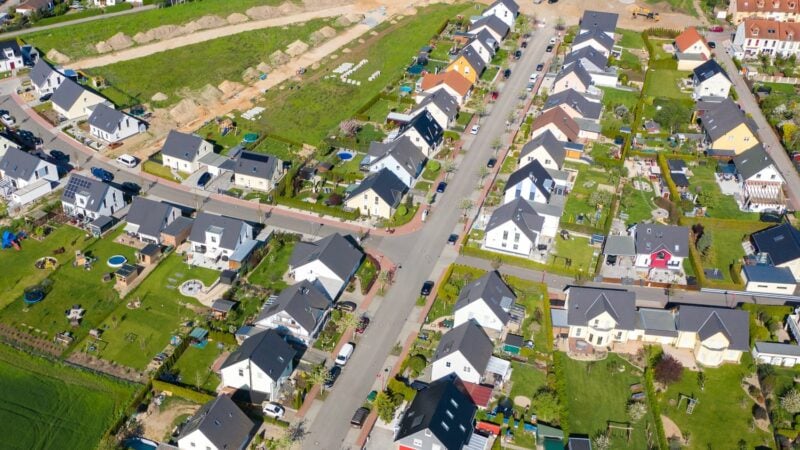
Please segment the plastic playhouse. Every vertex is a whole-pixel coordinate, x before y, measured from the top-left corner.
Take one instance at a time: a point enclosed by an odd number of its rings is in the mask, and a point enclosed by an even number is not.
[[[26,237],[26,233],[22,232],[15,234],[8,230],[4,230],[2,235],[2,239],[1,243],[2,249],[13,248],[18,251],[21,250],[20,241]]]

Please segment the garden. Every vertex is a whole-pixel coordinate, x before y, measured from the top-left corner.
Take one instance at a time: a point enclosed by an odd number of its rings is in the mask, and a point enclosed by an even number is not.
[[[718,220],[707,218],[697,218],[682,220],[682,224],[691,227],[696,237],[694,244],[704,271],[712,271],[717,268],[720,279],[712,278],[708,281],[715,282],[738,283],[738,270],[732,268],[740,265],[745,254],[741,243],[752,233],[768,227],[766,223],[755,221],[750,222],[746,221]],[[736,272],[736,279],[733,278],[733,272]],[[702,238],[705,233],[708,238]],[[698,229],[697,224],[703,226]]]
[[[180,383],[208,392],[214,392],[220,383],[220,376],[209,369],[226,348],[231,348],[235,346],[235,339],[230,333],[211,332],[207,343],[201,347],[189,345],[170,371],[179,376]]]
[[[567,199],[562,218],[562,225],[568,223],[588,226],[598,229],[603,229],[612,205],[613,198],[616,191],[619,178],[616,173],[610,173],[600,168],[589,167],[583,164],[571,164],[568,168],[577,170],[578,174],[573,187]]]
[[[257,267],[250,272],[247,277],[248,282],[279,292],[288,286],[283,279],[284,274],[288,271],[292,253],[297,240],[296,236],[288,234],[275,235],[268,245],[268,252]]]

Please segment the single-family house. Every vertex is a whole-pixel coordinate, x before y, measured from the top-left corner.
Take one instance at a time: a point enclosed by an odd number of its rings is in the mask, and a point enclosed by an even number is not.
[[[712,57],[710,49],[702,36],[695,27],[688,27],[680,34],[675,39],[676,56],[678,60],[678,70],[693,70]]]
[[[331,305],[330,299],[310,282],[305,280],[284,289],[272,303],[265,303],[253,325],[265,329],[275,329],[279,334],[289,336],[295,340],[307,346],[315,339],[327,320]]]
[[[103,103],[95,106],[90,115],[88,121],[91,135],[97,138],[110,143],[119,142],[127,138],[146,131],[146,125],[141,121],[131,116],[121,112]]]
[[[536,212],[531,203],[520,197],[497,208],[492,214],[485,228],[484,241],[484,247],[491,250],[512,253],[528,257],[537,247],[545,225],[545,218]]]
[[[531,128],[531,140],[544,132],[550,131],[559,141],[566,142],[564,141],[574,142],[579,139],[580,127],[575,120],[571,117],[561,108],[552,108],[538,116],[533,122]]]
[[[152,200],[139,196],[133,199],[127,215],[125,229],[126,233],[146,243],[151,243],[160,244],[162,232],[174,221],[182,215],[180,209],[167,203]]]
[[[542,110],[544,112],[554,108],[560,108],[569,116],[574,119],[580,118],[595,121],[599,121],[602,113],[603,105],[600,99],[588,93],[581,93],[574,89],[570,88],[561,91],[555,94],[549,95]]]
[[[444,129],[448,129],[454,124],[459,112],[459,105],[457,99],[444,90],[438,90],[432,94],[426,95],[416,107],[412,111],[409,115],[413,117],[424,111],[429,112],[440,126]]]
[[[254,239],[254,231],[251,225],[241,220],[200,211],[195,218],[189,238],[192,259],[203,259],[207,261],[228,261],[241,246]]]
[[[747,117],[732,100],[726,99],[723,101],[715,104],[709,109],[705,111],[699,121],[705,136],[705,141],[710,150],[726,150],[738,155],[760,144],[756,133],[757,127],[752,119]]]
[[[162,160],[163,165],[177,171],[191,173],[199,170],[200,166],[199,160],[203,157],[213,152],[213,145],[209,142],[194,134],[183,133],[176,130],[171,130],[168,135],[161,150]]]
[[[242,450],[247,447],[256,428],[253,422],[233,401],[228,395],[220,395],[201,407],[188,421],[182,428],[177,440],[178,448],[182,450],[193,450],[197,449],[214,450]]]
[[[271,191],[276,185],[283,175],[283,161],[272,155],[247,151],[241,151],[235,160],[234,171],[234,185],[241,188],[267,192]]]
[[[232,353],[228,357],[220,368],[221,379],[224,386],[265,394],[268,400],[276,400],[283,385],[289,378],[294,368],[294,360],[297,354],[296,350],[274,329],[263,330],[248,338]]]
[[[62,208],[65,214],[71,217],[80,217],[94,220],[101,216],[110,216],[125,206],[124,196],[122,191],[108,184],[96,179],[73,173],[66,184],[61,197]]]
[[[507,203],[517,198],[523,198],[528,201],[540,203],[548,203],[552,195],[566,195],[569,186],[568,181],[569,177],[567,173],[562,171],[546,168],[541,161],[535,159],[531,162],[524,165],[511,174],[508,179],[504,189],[504,203]]]
[[[569,67],[562,69],[556,77],[551,91],[551,95],[555,95],[561,92],[569,89],[574,90],[580,93],[586,93],[592,85],[592,79],[590,75],[582,65],[578,62],[569,66]]]
[[[358,210],[369,217],[389,219],[393,216],[409,187],[389,169],[385,168],[377,172],[372,173],[360,182],[345,198],[344,203],[347,208],[353,210]]]
[[[566,296],[567,324],[569,328],[568,337],[574,339],[584,341],[595,347],[609,347],[614,342],[627,342],[629,333],[635,330],[636,322],[636,316],[635,293],[623,290],[579,287],[573,286],[566,289]]]
[[[409,188],[413,186],[424,168],[427,159],[420,149],[412,143],[410,137],[404,136],[386,143],[371,142],[367,155],[360,165],[367,166],[370,172],[377,173],[385,169],[389,170]]]
[[[443,335],[433,356],[433,360],[431,364],[431,377],[433,381],[455,374],[463,381],[479,384],[487,368],[494,347],[492,341],[480,325],[474,321],[468,321],[453,328]]]
[[[55,165],[36,156],[13,147],[9,147],[0,158],[0,193],[12,204],[16,206],[26,205],[51,192],[58,182],[58,173]]]
[[[17,70],[23,68],[23,56],[19,45],[16,39],[12,38],[7,40],[0,41],[0,72],[8,72]]]
[[[778,225],[753,233],[750,238],[757,256],[762,260],[776,267],[790,269],[795,279],[800,281],[800,232],[789,223],[783,223]]]
[[[476,49],[471,46],[468,46],[463,48],[452,62],[447,66],[446,71],[453,71],[457,72],[463,76],[473,84],[476,83],[486,68],[486,63],[483,58],[479,55]]]
[[[569,52],[564,58],[563,68],[567,68],[573,64],[579,63],[589,72],[602,72],[606,70],[608,66],[608,57],[591,46],[587,46],[580,49]]]
[[[675,347],[692,349],[696,360],[703,365],[714,367],[726,362],[738,363],[743,353],[749,351],[749,312],[741,310],[694,306],[682,305],[677,315],[676,326],[678,335]]]
[[[800,21],[800,3],[796,0],[730,0],[729,5],[730,23],[737,24],[748,18],[760,18],[785,22],[791,21],[796,22]]]
[[[312,283],[331,299],[335,300],[347,285],[360,265],[365,254],[352,241],[352,236],[345,237],[337,232],[314,242],[298,242],[295,246],[290,260],[289,269],[291,276],[297,281],[307,281]]]
[[[467,33],[465,37],[466,39],[466,43],[468,44],[472,42],[472,40],[476,40],[483,44],[483,46],[489,49],[492,56],[494,56],[500,47],[500,41],[497,40],[494,35],[487,30],[483,29],[479,31],[474,33]]]
[[[470,34],[475,35],[484,30],[490,33],[498,43],[503,41],[510,31],[510,27],[502,20],[496,16],[493,15],[489,16],[484,16],[472,22],[468,32]]]
[[[440,149],[443,142],[443,129],[433,117],[431,113],[425,111],[412,118],[410,122],[400,129],[397,138],[408,137],[413,145],[417,146],[426,157],[431,157]]]
[[[757,264],[759,265],[743,265],[740,275],[745,282],[745,290],[750,292],[769,293],[789,295],[793,295],[797,285],[797,281],[789,268]]]
[[[585,10],[583,15],[579,23],[579,34],[583,34],[595,31],[599,31],[614,39],[618,18],[618,14],[593,10]]]
[[[427,73],[420,79],[418,91],[422,94],[417,96],[417,101],[421,102],[426,95],[434,93],[440,90],[443,90],[455,98],[459,105],[463,105],[467,100],[472,90],[472,83],[457,71],[444,71],[437,74]]]
[[[744,58],[755,59],[764,55],[771,57],[779,56],[785,58],[800,55],[800,24],[794,21],[790,22],[779,21],[760,18],[747,18],[737,26],[733,44],[742,50]]]
[[[15,7],[15,12],[18,14],[22,14],[28,16],[36,12],[40,12],[49,11],[53,9],[54,5],[53,0],[24,0]]]
[[[782,212],[786,206],[786,199],[784,193],[784,180],[771,157],[767,153],[762,145],[758,145],[734,157],[733,160],[741,195],[736,199],[742,210],[756,212]]]
[[[502,332],[509,319],[509,314],[516,300],[516,296],[497,271],[490,271],[465,286],[461,291],[454,307],[454,327],[458,327],[469,322],[474,321],[488,332],[493,331],[498,333]]]
[[[466,449],[473,435],[475,416],[477,409],[466,392],[461,381],[453,377],[447,377],[435,381],[417,393],[400,418],[394,439],[397,450],[431,449]]]
[[[514,0],[495,0],[482,14],[484,17],[493,15],[499,18],[513,30],[516,19],[519,14],[519,6]]]
[[[640,223],[633,227],[636,255],[635,266],[640,268],[682,270],[683,261],[689,254],[689,231],[687,227],[658,224]]]
[[[592,48],[606,57],[609,57],[614,45],[614,38],[609,36],[608,34],[598,30],[588,31],[575,36],[570,48],[572,52],[585,48],[590,47]]]
[[[727,98],[731,87],[732,83],[728,75],[715,59],[711,59],[693,69],[693,92],[692,97],[696,100],[708,97],[716,97]]]
[[[179,216],[163,229],[160,235],[160,242],[162,245],[176,247],[186,241],[190,235],[192,226],[194,222],[190,217]]]
[[[491,61],[495,54],[495,49],[493,45],[494,39],[488,32],[484,31],[480,33],[483,37],[488,35],[490,41],[488,42],[480,39],[475,35],[464,48],[471,48],[481,59],[485,65],[488,65]]]
[[[564,143],[558,140],[553,133],[548,130],[540,134],[523,146],[520,152],[518,162],[519,167],[525,166],[537,160],[545,169],[556,170],[562,170],[566,155],[566,151],[564,147]]]
[[[66,78],[61,83],[59,87],[55,89],[51,98],[53,109],[61,116],[69,120],[73,120],[83,118],[89,116],[94,108],[100,104],[105,104],[108,106],[113,106],[110,102],[103,97],[87,89],[70,79]]]

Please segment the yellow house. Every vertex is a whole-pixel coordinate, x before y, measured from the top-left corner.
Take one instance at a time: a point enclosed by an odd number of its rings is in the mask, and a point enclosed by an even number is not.
[[[473,84],[479,79],[485,69],[486,65],[483,60],[472,47],[467,47],[462,50],[458,56],[446,69],[446,71],[453,71],[459,73],[467,79]]]
[[[699,119],[706,137],[706,142],[709,149],[732,151],[737,155],[750,149],[760,143],[756,134],[756,127],[752,120],[745,115],[733,101],[727,99],[705,111]]]

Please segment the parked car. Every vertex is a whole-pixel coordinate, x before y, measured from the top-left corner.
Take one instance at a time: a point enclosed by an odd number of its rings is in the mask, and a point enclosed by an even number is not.
[[[323,386],[328,389],[332,388],[342,371],[341,366],[335,365],[328,371],[328,377]]]
[[[511,69],[508,68],[504,70],[503,75],[504,78],[507,79],[510,77],[512,72]]]
[[[709,48],[714,49],[716,48],[716,43],[713,41],[709,41],[708,44]]]
[[[49,101],[52,96],[52,93],[49,93],[44,95],[39,98],[39,101],[43,103],[47,101]]]
[[[557,41],[556,38],[557,37],[551,37],[549,41],[550,46],[551,45],[555,45]]]
[[[51,158],[55,161],[60,162],[69,160],[69,156],[67,155],[63,152],[59,150],[51,150],[49,154]]]
[[[443,181],[437,185],[436,192],[439,193],[444,193],[446,189],[447,185],[447,183]]]
[[[211,175],[209,172],[205,172],[198,178],[197,185],[197,186],[202,188],[206,186],[207,184],[211,179]]]
[[[487,168],[494,168],[497,162],[497,159],[495,158],[490,158],[487,162]]]
[[[543,69],[545,64],[541,63],[536,66],[536,70],[537,72],[541,72]]]
[[[115,160],[124,167],[133,168],[138,164],[138,159],[135,157],[128,154],[122,154]]]
[[[340,301],[338,302],[337,302],[335,307],[340,310],[343,311],[348,312],[352,312],[356,310],[357,306],[354,302],[350,301]]]
[[[480,128],[481,127],[477,124],[476,124],[471,128],[470,133],[473,135],[477,135]]]
[[[362,316],[355,330],[357,334],[363,334],[366,330],[368,327],[370,323],[370,319],[366,316]]]
[[[7,112],[3,112],[0,116],[0,122],[1,122],[8,127],[12,127],[16,125],[16,122],[14,118]]]
[[[423,283],[420,293],[422,296],[426,296],[430,295],[432,291],[434,286],[434,282],[429,280]]]
[[[450,234],[448,238],[447,243],[450,245],[455,245],[457,242],[459,238],[459,235],[457,234]]]
[[[550,53],[551,52],[553,51],[554,45],[548,45],[546,48],[546,52]]]
[[[518,60],[520,59],[522,55],[522,51],[518,49],[518,50],[515,51],[514,56],[515,59]]]
[[[98,167],[93,167],[89,170],[93,176],[104,182],[108,182],[113,181],[114,175],[110,172],[102,168]]]
[[[528,44],[528,42],[527,41],[523,41],[521,44],[521,48],[527,48]]]
[[[359,407],[355,412],[350,422],[352,427],[357,428],[362,428],[366,420],[369,415],[370,411],[367,407]]]
[[[348,361],[352,355],[354,351],[355,347],[353,343],[348,342],[341,348],[338,354],[335,359],[335,365],[345,366]]]
[[[138,195],[141,191],[141,186],[136,183],[128,181],[127,182],[123,182],[121,186],[123,191],[131,195]]]
[[[532,92],[535,86],[535,83],[533,82],[529,82],[526,87],[526,91],[528,92]]]
[[[719,33],[724,31],[724,28],[721,26],[713,26],[709,28],[709,30],[710,32]]]
[[[281,418],[284,414],[285,410],[283,406],[275,402],[264,402],[262,405],[262,411],[265,416],[277,419]]]

